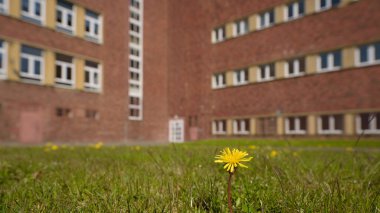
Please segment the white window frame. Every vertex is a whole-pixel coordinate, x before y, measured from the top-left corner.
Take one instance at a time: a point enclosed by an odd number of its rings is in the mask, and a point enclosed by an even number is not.
[[[369,128],[368,130],[364,130],[364,134],[380,134],[380,127],[377,126],[377,117],[375,116],[371,121],[369,124]],[[357,134],[362,134],[363,132],[363,130],[361,126],[361,120],[362,118],[360,114],[359,113],[356,117],[356,130]],[[371,114],[371,112],[368,112],[368,114]]]
[[[76,24],[76,10],[74,4],[72,10],[69,9],[61,6],[57,3],[56,7],[56,11],[59,10],[62,14],[62,23],[61,23],[56,20],[57,27],[58,27],[71,31],[71,34],[75,34]],[[72,17],[72,26],[67,25],[68,17],[68,15],[71,15]]]
[[[85,65],[84,76],[86,72],[89,72],[89,81],[91,82],[85,82],[85,78],[84,81],[85,90],[96,91],[100,92],[102,89],[102,65],[98,63],[98,67],[97,68]],[[95,83],[94,73],[97,73],[98,75],[98,84]]]
[[[181,143],[184,142],[185,138],[184,131],[185,133],[185,127],[184,120],[179,118],[169,119],[169,142],[177,143]]]
[[[377,59],[376,61],[375,48],[375,44],[368,44],[367,53],[368,57],[368,61],[366,62],[360,62],[360,55],[361,57],[360,51],[360,47],[362,46],[358,46],[355,50],[355,65],[358,67],[362,67],[367,66],[380,64],[380,59]]]
[[[33,80],[37,80],[41,82],[42,83],[44,79],[45,67],[43,53],[42,51],[42,56],[37,56],[25,53],[21,53],[21,59],[23,58],[28,60],[28,72],[23,72],[21,71],[22,67],[20,64],[20,76],[22,77],[29,78],[24,80],[29,80],[29,79]],[[41,66],[40,65],[41,70],[40,71],[40,75],[38,75],[34,74],[34,69],[36,61],[39,61]]]
[[[322,8],[321,9],[321,5],[320,7],[321,0],[316,0],[315,3],[316,12],[320,12],[328,10],[332,8],[332,0],[326,0],[326,7]]]
[[[341,66],[334,66],[334,53],[335,51],[330,52],[326,53],[322,53],[318,55],[317,60],[317,72],[328,72],[340,70],[343,62],[342,54],[341,50],[337,50],[340,51],[341,57]],[[327,54],[327,68],[322,68],[322,58],[321,54]]]
[[[1,68],[0,69],[0,79],[6,79],[7,77],[8,60],[8,46],[6,41],[2,40],[2,47],[0,47],[0,53],[2,56],[3,61],[2,62],[3,67]]]
[[[247,129],[247,125],[246,125],[245,121],[248,120],[248,122],[250,122],[249,119],[238,119],[239,120],[234,120],[233,123],[233,134],[238,135],[248,135],[250,133],[250,129]],[[241,129],[238,129],[238,122],[240,122],[240,125]]]
[[[297,19],[303,17],[305,14],[300,14],[299,5],[300,7],[300,2],[299,0],[294,2],[293,2],[289,4],[284,7],[284,19],[285,21],[289,21]],[[291,5],[293,8],[293,16],[291,17],[289,17],[288,11],[288,7]],[[305,1],[304,3],[304,8],[305,6]],[[304,9],[304,13],[305,13],[305,7]]]
[[[302,73],[300,70],[300,59],[291,59],[293,60],[286,61],[284,65],[285,73],[285,77],[289,78],[292,77],[302,76],[305,75],[305,69]],[[295,71],[291,74],[289,73],[290,69],[289,63],[293,63],[293,71]]]
[[[235,86],[248,84],[249,80],[248,77],[249,79],[249,73],[248,69],[242,69],[238,70],[235,70],[233,73],[233,85],[235,85]],[[238,76],[240,76],[240,81],[238,81]],[[247,75],[244,74],[247,73]]]
[[[212,124],[212,134],[215,135],[225,135],[227,130],[223,130],[223,123],[226,123],[225,127],[226,126],[227,128],[227,121],[225,120],[214,120]]]
[[[226,32],[225,26],[221,26],[217,28],[212,31],[212,42],[215,43],[221,42],[225,40],[226,38],[226,34],[225,30]]]
[[[56,85],[68,87],[75,87],[75,75],[76,77],[75,67],[73,63],[66,62],[58,60],[56,60],[55,65],[61,67],[61,78],[57,78],[55,69],[55,81]],[[71,68],[71,80],[68,80],[67,78],[68,68]]]
[[[29,0],[29,3],[28,8],[29,8],[28,12],[22,10],[22,7],[21,10],[21,14],[26,17],[31,18],[31,19],[40,21],[42,25],[45,25],[46,15],[46,1],[44,0]],[[39,2],[41,6],[41,16],[36,16],[34,12],[35,12],[35,3],[38,2]],[[21,8],[22,6],[22,2],[20,2],[21,4]]]
[[[274,9],[267,11],[262,13],[258,15],[257,19],[257,23],[258,29],[259,30],[263,29],[268,28],[274,25],[276,21],[275,18],[275,13]],[[270,13],[273,12],[274,19],[273,23],[270,23]],[[264,18],[264,25],[262,26],[261,24],[262,14]]]
[[[335,120],[334,116],[336,115],[328,115],[329,123],[329,129],[327,130],[323,130],[322,127],[322,116],[319,116],[318,119],[318,134],[325,135],[336,135],[343,134],[343,130],[335,129]],[[342,118],[342,122],[344,125],[344,115]],[[344,130],[344,127],[343,128]]]
[[[307,126],[305,130],[301,129],[301,117],[290,117],[293,118],[295,123],[294,124],[295,130],[290,130],[290,118],[286,118],[285,121],[285,134],[292,135],[305,135],[307,131]],[[307,119],[306,117],[305,119]],[[307,123],[307,120],[306,121]]]
[[[86,36],[90,38],[95,39],[100,43],[102,42],[102,35],[103,29],[102,22],[103,24],[102,17],[99,13],[97,18],[94,18],[85,14],[85,24],[87,20],[90,24],[89,32],[88,33],[85,28],[85,37]],[[98,36],[95,32],[95,24],[98,24]],[[86,23],[85,26],[83,27],[86,27]]]
[[[215,89],[222,88],[226,87],[226,83],[223,83],[223,81],[226,82],[226,74],[224,73],[217,73],[212,76],[212,88]]]
[[[249,27],[248,24],[248,19],[240,19],[242,20],[235,21],[233,25],[233,36],[235,37],[247,34],[249,30],[248,27]],[[239,32],[238,30],[239,28]]]
[[[0,4],[0,14],[3,13],[4,14],[8,14],[9,10],[9,0],[2,0],[4,1],[3,4]],[[2,9],[4,11],[2,12],[1,11]]]
[[[270,65],[272,64],[268,64],[264,65],[261,65],[265,67],[264,69],[265,71],[265,77],[261,76],[261,66],[258,67],[257,77],[257,81],[260,82],[270,81],[275,79],[275,76],[272,77],[271,75],[270,77]],[[275,65],[273,65],[273,68],[275,69]],[[275,74],[276,70],[275,71],[274,69],[274,74],[277,75]]]

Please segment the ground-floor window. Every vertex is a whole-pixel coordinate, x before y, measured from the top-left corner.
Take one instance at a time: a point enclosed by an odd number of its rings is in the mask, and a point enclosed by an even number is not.
[[[215,135],[219,135],[226,134],[227,127],[226,126],[226,120],[215,120],[214,122],[213,120],[212,127],[212,133]]]
[[[299,117],[289,117],[285,119],[285,133],[288,134],[297,134],[299,135],[306,134],[307,124],[306,119],[307,121],[306,116],[303,116]]]
[[[233,133],[236,134],[249,134],[250,130],[250,120],[248,119],[238,119],[233,121]]]
[[[357,132],[358,134],[362,134],[364,131],[364,134],[380,134],[380,112],[376,112],[378,113],[362,113],[358,115],[357,114],[356,122]]]
[[[318,117],[318,133],[321,134],[342,134],[343,132],[343,115],[323,115]]]

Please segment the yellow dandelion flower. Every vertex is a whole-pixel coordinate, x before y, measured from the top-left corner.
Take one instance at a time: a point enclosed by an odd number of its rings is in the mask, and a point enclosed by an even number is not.
[[[279,153],[275,150],[272,150],[270,153],[270,157],[275,158],[278,154]]]
[[[52,149],[54,151],[59,149],[60,148],[56,145],[52,145],[51,147],[51,151]]]
[[[254,150],[258,148],[257,146],[253,145],[249,146],[249,148],[253,150]]]
[[[94,147],[95,149],[99,149],[103,146],[103,142],[99,142],[95,144]]]
[[[241,163],[242,162],[247,162],[251,160],[253,158],[251,157],[245,157],[249,155],[248,154],[247,152],[240,151],[237,149],[233,149],[232,152],[229,148],[225,148],[222,152],[221,150],[221,154],[216,156],[216,160],[213,162],[218,163],[223,163],[225,164],[223,168],[227,170],[228,172],[233,173],[236,169],[239,166],[244,168],[248,168],[247,166]]]
[[[137,151],[138,151],[142,148],[140,146],[136,146],[135,149]]]

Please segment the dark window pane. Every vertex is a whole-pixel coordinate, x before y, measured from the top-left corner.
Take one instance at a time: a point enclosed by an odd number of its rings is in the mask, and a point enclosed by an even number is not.
[[[94,30],[95,34],[98,35],[98,30],[99,32],[98,28],[99,28],[98,24],[94,24],[95,29]]]
[[[379,130],[380,128],[380,113],[376,113],[376,129]]]
[[[3,68],[3,57],[1,53],[0,56],[0,69]]]
[[[321,54],[321,68],[323,69],[327,68],[328,58],[327,54],[325,53],[323,54]]]
[[[99,73],[94,73],[94,82],[92,83],[97,84],[99,83],[98,74]]]
[[[369,129],[369,117],[370,117],[368,113],[364,113],[360,115],[361,119],[361,128],[362,130],[366,130]]]
[[[361,63],[368,62],[368,45],[364,45],[359,47],[360,57],[360,61]]]
[[[62,23],[62,12],[59,10],[55,11],[57,12],[57,14],[56,18],[57,22]]]
[[[23,72],[27,73],[28,71],[28,67],[29,61],[27,59],[23,58],[21,60],[21,72]]]
[[[33,55],[38,56],[42,56],[42,50],[37,48],[32,47],[24,45],[23,44],[21,49],[22,53],[24,53]]]
[[[293,4],[289,4],[291,5],[288,5],[288,15],[289,19],[291,17],[293,17]]]
[[[22,10],[26,12],[30,11],[29,10],[29,1],[27,0],[22,0]]]
[[[250,129],[250,123],[248,119],[246,119],[245,122],[246,126],[245,124],[246,129],[244,130],[249,131]]]
[[[299,1],[299,14],[302,15],[304,14],[305,8],[304,0],[300,0],[302,1]]]
[[[90,32],[90,22],[86,20],[85,23],[85,28],[86,32]]]
[[[67,69],[67,80],[72,80],[72,70],[69,66]]]
[[[90,61],[86,61],[85,64],[85,66],[93,67],[94,68],[98,68],[98,63]]]
[[[335,122],[335,129],[338,130],[343,130],[343,116],[341,115],[336,115],[334,116]]]
[[[88,83],[90,82],[90,73],[86,71],[85,74],[85,82]]]
[[[41,65],[40,61],[35,61],[34,66],[34,74],[39,75],[41,74]]]
[[[322,121],[322,130],[329,130],[329,116],[323,116],[321,117]]]
[[[302,130],[306,130],[306,125],[307,127],[306,121],[306,117],[300,117],[300,129]]]
[[[40,16],[41,16],[41,4],[39,2],[35,2],[35,15]]]
[[[320,6],[321,8],[325,8],[326,6],[326,1],[328,0],[320,0]]]
[[[57,65],[56,66],[56,77],[58,78],[62,78],[62,73],[61,66]]]
[[[68,14],[68,18],[67,23],[68,26],[72,26],[72,15],[70,14]]]
[[[300,58],[299,61],[299,71],[301,72],[305,72],[305,58]]]
[[[341,51],[337,51],[333,53],[334,57],[334,66],[339,67],[340,67],[342,62],[341,57]]]
[[[289,74],[293,74],[294,72],[294,60],[292,60],[288,62],[289,68]]]
[[[289,118],[289,130],[295,130],[295,118]]]
[[[265,66],[261,66],[260,72],[261,74],[261,78],[265,78],[266,74],[265,73]]]
[[[376,60],[380,60],[380,42],[378,43],[377,43],[373,46],[375,46],[375,58]]]
[[[332,0],[332,6],[336,6],[340,4],[340,0]]]
[[[274,10],[270,11],[270,24],[274,23],[274,11],[272,11]]]
[[[265,26],[265,13],[261,15],[260,18],[260,24],[261,26]]]
[[[275,77],[275,68],[274,64],[271,64],[269,65],[270,69],[270,77]]]

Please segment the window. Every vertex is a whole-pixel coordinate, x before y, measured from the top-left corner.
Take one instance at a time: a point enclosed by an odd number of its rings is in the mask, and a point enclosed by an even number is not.
[[[248,119],[238,119],[233,121],[233,133],[236,134],[245,134],[243,135],[249,134],[250,130],[250,120]]]
[[[60,54],[56,54],[55,73],[55,83],[58,85],[70,86],[74,86],[75,68],[74,69],[73,58],[70,56],[68,56]]]
[[[263,136],[267,136],[276,135],[277,133],[277,122],[276,117],[263,117],[257,119],[256,132],[257,135]]]
[[[57,28],[60,30],[73,34],[74,32],[75,26],[74,28],[75,20],[75,15],[72,3],[62,0],[58,0],[56,8],[56,16]]]
[[[131,19],[135,19],[137,21],[141,20],[140,19],[140,15],[137,13],[133,11],[130,12],[130,17]]]
[[[140,2],[137,0],[131,0],[130,2],[130,6],[131,6],[138,9],[140,8]]]
[[[101,19],[100,15],[94,12],[87,10],[86,9],[85,22],[85,34],[88,39],[98,42],[101,40],[101,34],[102,28]]]
[[[316,2],[316,7],[317,11],[323,11],[331,8],[334,7],[338,6],[340,4],[340,0],[318,0],[314,1]]]
[[[10,0],[0,0],[0,14],[3,13],[3,14],[7,14],[8,12],[8,3],[9,5],[8,1]]]
[[[306,134],[306,130],[307,126],[306,121],[306,116],[301,116],[303,117],[289,117],[285,119],[285,133],[288,134],[296,134],[300,135],[302,134]]]
[[[273,25],[275,20],[274,15],[274,11],[272,8],[271,10],[261,13],[258,18],[258,24],[257,22],[258,29],[263,29],[269,27]]]
[[[70,109],[68,108],[64,108],[58,107],[60,108],[56,108],[56,116],[61,118],[68,117],[66,118],[70,118],[72,117],[72,113]]]
[[[139,50],[134,48],[130,47],[130,54],[134,56],[139,56],[140,54]]]
[[[131,96],[129,97],[130,99],[129,107],[130,111],[129,116],[130,118],[134,118],[139,119],[141,116],[141,112],[140,114],[142,107],[141,98],[139,97]]]
[[[288,60],[285,64],[285,77],[293,77],[303,75],[305,72],[305,58],[300,58],[296,59]]]
[[[85,63],[85,80],[84,85],[85,89],[98,91],[101,90],[101,68],[99,64],[95,62],[87,61]]]
[[[0,40],[0,79],[2,79],[6,78],[7,72],[7,60],[8,62],[7,46],[6,42],[2,40]]]
[[[212,134],[217,135],[222,135],[226,134],[227,125],[226,124],[226,120],[215,120],[214,122],[213,120],[212,127]]]
[[[140,32],[140,27],[138,25],[131,23],[130,24],[130,31],[138,33]]]
[[[222,88],[226,86],[226,80],[225,73],[216,73],[218,74],[214,74],[212,80],[212,88]]]
[[[215,29],[214,28],[213,35],[213,42],[220,42],[224,40],[225,40],[226,36],[225,30],[225,26],[220,26],[222,27],[219,27]]]
[[[285,7],[285,20],[290,21],[288,20],[293,20],[299,18],[303,16],[305,11],[305,5],[304,0],[299,0],[294,2],[293,2],[289,4]]]
[[[380,42],[376,42],[378,43],[368,45],[364,45],[360,46],[356,49],[356,54],[355,59],[357,67],[358,66],[363,66],[375,64],[379,64],[380,62]]]
[[[243,85],[248,83],[248,69],[245,68],[245,69],[238,70],[234,71],[233,80],[233,84],[236,85]]]
[[[31,46],[22,45],[21,50],[21,70],[20,74],[21,78],[32,80],[42,81],[44,66],[43,56],[43,52],[41,49],[30,47]]]
[[[85,113],[85,117],[88,119],[94,120],[98,120],[99,119],[99,115],[98,111],[89,109],[86,109]]]
[[[139,69],[140,68],[140,64],[139,61],[133,60],[131,58],[130,63],[130,67],[132,68]]]
[[[318,118],[318,133],[321,134],[342,134],[343,132],[343,116],[341,115],[323,115]]]
[[[259,68],[259,72],[256,74],[258,75],[257,79],[259,82],[262,81],[266,81],[273,80],[275,77],[275,67],[273,63],[272,64],[262,65]]]
[[[23,19],[27,21],[29,21],[36,24],[43,25],[45,21],[45,0],[22,0],[22,4],[21,13]]]
[[[137,45],[141,42],[140,41],[139,37],[132,35],[130,35],[130,43],[132,43]]]
[[[339,50],[331,52],[329,52],[320,54],[320,55],[318,58],[318,71],[321,72],[335,71],[339,69],[340,69],[342,62],[341,51]]]
[[[380,134],[380,113],[378,112],[376,113],[362,113],[357,116],[356,121],[357,134],[362,134],[364,130],[364,134]]]
[[[240,35],[244,35],[244,34],[248,33],[248,19],[241,19],[243,20],[236,21],[233,26],[233,36],[235,36],[235,37]]]

